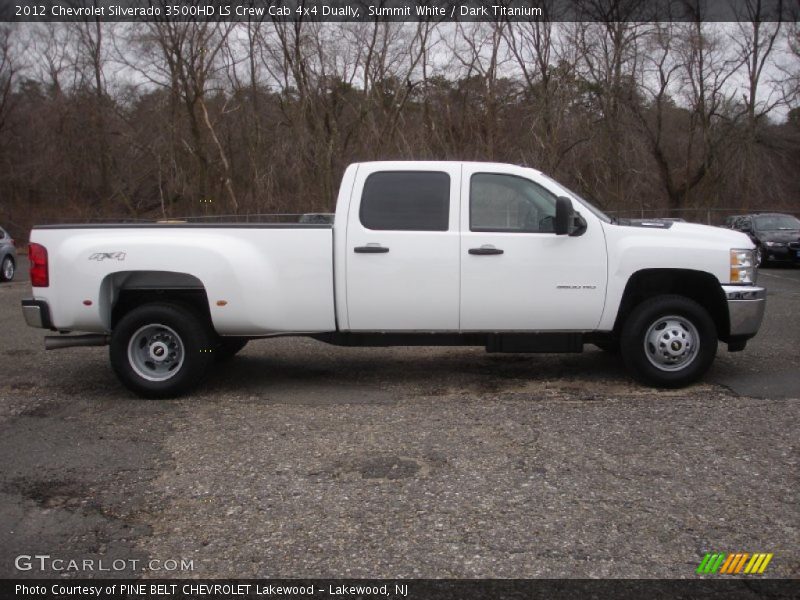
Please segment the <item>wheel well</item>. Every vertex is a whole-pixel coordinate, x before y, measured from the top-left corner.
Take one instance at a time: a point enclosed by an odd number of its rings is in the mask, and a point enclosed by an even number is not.
[[[623,324],[632,310],[643,301],[652,297],[665,294],[675,294],[690,298],[705,308],[715,323],[719,338],[725,342],[729,334],[730,327],[726,300],[719,281],[711,274],[699,271],[679,269],[647,269],[634,273],[629,279],[624,292],[614,327],[615,336],[619,336]]]
[[[111,299],[109,320],[111,330],[115,328],[120,319],[133,309],[144,304],[154,302],[168,302],[185,306],[211,322],[210,310],[206,290],[198,279],[188,274],[168,272],[133,271],[111,275],[104,280],[103,287],[108,288],[105,296]]]
[[[207,296],[204,289],[169,289],[151,290],[125,289],[120,291],[119,296],[112,309],[111,318],[111,325],[112,331],[123,316],[132,310],[144,304],[155,302],[165,302],[182,305],[191,309],[211,322]]]

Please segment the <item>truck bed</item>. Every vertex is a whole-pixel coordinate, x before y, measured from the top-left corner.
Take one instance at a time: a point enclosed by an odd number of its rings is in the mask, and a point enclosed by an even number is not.
[[[214,329],[222,335],[259,335],[335,331],[332,252],[333,236],[331,224],[303,223],[220,223],[194,222],[140,223],[39,225],[32,230],[31,241],[45,246],[49,254],[49,287],[34,287],[35,299],[47,300],[52,309],[52,323],[56,329],[104,333],[111,328],[111,306],[122,291],[132,289],[203,289],[207,295]]]

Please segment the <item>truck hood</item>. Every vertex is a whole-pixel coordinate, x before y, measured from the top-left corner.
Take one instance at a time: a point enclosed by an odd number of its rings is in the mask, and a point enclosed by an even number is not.
[[[675,222],[668,232],[683,237],[717,241],[722,244],[728,244],[732,248],[752,249],[754,245],[749,236],[741,232],[725,228],[691,223]]]
[[[727,245],[731,248],[751,249],[755,246],[749,236],[741,232],[725,228],[692,223],[638,219],[636,220],[622,220],[612,225],[619,228],[624,234],[639,235],[648,232],[657,237],[664,236],[674,239],[683,238],[687,240],[687,246],[691,240],[708,243],[718,243],[722,245]]]

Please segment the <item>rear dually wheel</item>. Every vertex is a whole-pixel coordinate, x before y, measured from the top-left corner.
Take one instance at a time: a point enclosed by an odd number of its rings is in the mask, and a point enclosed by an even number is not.
[[[161,398],[176,397],[189,391],[201,381],[213,362],[215,339],[209,323],[187,306],[169,303],[149,303],[136,308],[127,313],[119,322],[111,335],[110,356],[112,367],[120,380],[131,391],[144,398]]]

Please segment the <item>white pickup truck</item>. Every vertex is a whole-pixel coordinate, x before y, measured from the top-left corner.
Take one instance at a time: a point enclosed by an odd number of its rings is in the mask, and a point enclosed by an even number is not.
[[[294,224],[169,222],[141,224],[37,226],[31,233],[30,255],[33,298],[21,302],[27,323],[60,332],[45,339],[48,348],[110,344],[110,363],[123,384],[142,397],[166,397],[185,393],[198,383],[215,360],[232,356],[252,338],[293,335],[345,346],[431,345],[484,346],[490,352],[581,352],[585,343],[620,352],[632,374],[647,385],[679,387],[699,379],[713,362],[719,339],[732,351],[741,351],[760,326],[765,306],[765,290],[757,285],[753,243],[743,232],[685,223],[619,223],[539,171],[514,165],[460,162],[374,162],[350,165],[344,173],[333,224]]]

